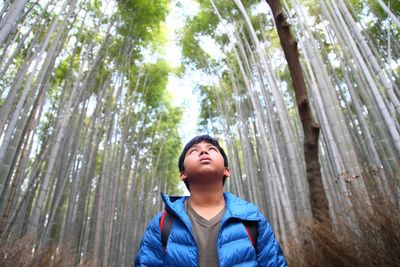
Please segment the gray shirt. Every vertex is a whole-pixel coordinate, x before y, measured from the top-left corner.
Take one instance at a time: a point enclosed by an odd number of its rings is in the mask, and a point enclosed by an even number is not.
[[[192,223],[192,227],[195,238],[197,243],[198,249],[198,258],[200,267],[214,267],[219,266],[219,261],[217,249],[217,236],[219,231],[220,225],[221,220],[225,212],[225,207],[215,216],[209,220],[205,219],[195,212],[191,206],[190,207],[189,198],[185,203],[185,208],[187,212]]]

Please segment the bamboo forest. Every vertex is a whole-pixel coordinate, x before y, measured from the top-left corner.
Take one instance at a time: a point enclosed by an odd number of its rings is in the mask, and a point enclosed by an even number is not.
[[[0,4],[0,266],[131,266],[147,225],[156,213],[165,209],[159,194],[179,195],[188,194],[179,178],[178,158],[186,142],[197,134],[208,134],[215,137],[227,153],[231,174],[223,189],[257,205],[270,223],[290,266],[400,266],[400,0],[195,0],[2,0]]]

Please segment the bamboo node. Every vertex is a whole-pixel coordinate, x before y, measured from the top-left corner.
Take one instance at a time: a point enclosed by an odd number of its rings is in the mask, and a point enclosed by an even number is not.
[[[284,13],[282,12],[278,12],[276,17],[277,21],[279,21],[283,27],[289,27],[290,24],[287,19]]]

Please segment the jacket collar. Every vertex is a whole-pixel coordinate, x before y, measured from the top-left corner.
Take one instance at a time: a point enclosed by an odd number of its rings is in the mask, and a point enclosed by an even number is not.
[[[176,217],[177,217],[188,227],[191,232],[192,230],[192,225],[189,217],[185,210],[184,202],[190,197],[186,196],[169,196],[161,191],[161,197],[165,205],[165,209]]]
[[[260,212],[258,208],[252,204],[242,199],[237,197],[231,193],[225,192],[224,196],[226,203],[226,211],[222,219],[221,223],[229,219],[235,218],[240,220],[255,221],[261,221],[261,216]],[[188,196],[181,196],[177,197],[173,196],[169,196],[165,193],[161,193],[161,196],[165,204],[165,208],[170,212],[179,218],[187,225],[191,227],[190,220],[185,210],[184,202],[190,197]]]

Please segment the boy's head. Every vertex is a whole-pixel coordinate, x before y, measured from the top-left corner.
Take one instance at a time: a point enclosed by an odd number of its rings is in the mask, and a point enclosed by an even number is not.
[[[228,162],[227,157],[224,151],[216,139],[208,135],[201,135],[195,137],[188,142],[185,146],[179,158],[178,164],[179,170],[181,174],[185,171],[185,164],[184,166],[185,159],[188,153],[192,148],[197,146],[201,143],[207,143],[211,145],[216,148],[221,155],[223,159],[223,164],[226,169],[228,169]],[[189,181],[185,178],[184,182],[189,191],[190,191]],[[223,179],[223,184],[224,184],[227,177],[224,174]],[[204,152],[207,153],[209,152]]]

